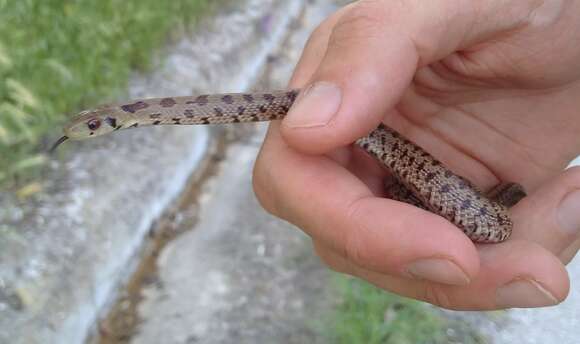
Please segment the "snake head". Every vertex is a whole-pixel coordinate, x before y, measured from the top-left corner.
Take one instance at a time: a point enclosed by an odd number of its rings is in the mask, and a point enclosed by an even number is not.
[[[63,129],[64,135],[54,144],[50,150],[50,152],[54,151],[57,147],[68,139],[75,140],[80,140],[103,135],[110,133],[123,127],[122,123],[106,109],[99,109],[95,110],[84,111],[72,119]]]
[[[122,127],[122,123],[119,122],[115,116],[111,115],[111,112],[106,109],[99,109],[97,110],[83,111],[64,127],[64,133],[67,138],[74,140],[80,140],[107,134],[119,129]]]

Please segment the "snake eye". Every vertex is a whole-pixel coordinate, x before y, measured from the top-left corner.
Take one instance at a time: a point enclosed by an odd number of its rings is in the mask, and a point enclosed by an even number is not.
[[[99,119],[95,118],[90,120],[87,122],[87,127],[92,131],[96,130],[101,127],[101,122]]]

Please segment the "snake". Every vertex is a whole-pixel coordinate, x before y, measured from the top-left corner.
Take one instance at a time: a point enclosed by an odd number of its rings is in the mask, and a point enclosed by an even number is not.
[[[485,194],[465,178],[454,173],[425,150],[385,125],[381,124],[365,136],[355,141],[353,145],[360,148],[379,162],[395,180],[387,189],[391,198],[414,205],[443,217],[460,229],[475,243],[497,243],[506,240],[512,232],[513,224],[508,209],[526,195],[520,184],[506,183],[493,194]],[[64,135],[52,146],[52,151],[66,140],[80,140],[104,135],[124,129],[148,126],[243,123],[280,120],[284,118],[300,94],[300,89],[260,92],[215,94],[192,96],[170,97],[133,100],[123,104],[105,105],[81,112],[63,127]]]

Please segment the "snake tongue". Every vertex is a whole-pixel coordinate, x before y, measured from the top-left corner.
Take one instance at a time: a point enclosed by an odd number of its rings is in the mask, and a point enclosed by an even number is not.
[[[69,139],[68,136],[63,136],[57,140],[50,149],[49,152],[51,154],[55,151],[58,146]]]

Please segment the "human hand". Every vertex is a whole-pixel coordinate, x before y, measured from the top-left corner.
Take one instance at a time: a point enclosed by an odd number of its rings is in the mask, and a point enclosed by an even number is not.
[[[254,187],[261,204],[273,214],[295,224],[312,237],[316,251],[327,264],[335,270],[355,275],[387,290],[447,308],[478,310],[518,307],[536,307],[556,304],[565,298],[570,287],[565,267],[580,247],[580,170],[575,168],[562,172],[569,161],[580,153],[580,119],[576,113],[580,106],[580,1],[513,1],[504,0],[468,1],[454,0],[420,1],[362,0],[341,9],[318,27],[309,40],[291,82],[291,87],[307,87],[306,95],[301,95],[285,120],[271,126],[254,170]],[[381,121],[399,132],[485,191],[506,180],[523,184],[529,195],[510,210],[515,227],[511,238],[502,244],[476,245],[443,217],[383,197],[386,173],[375,161],[348,145],[376,127]]]

